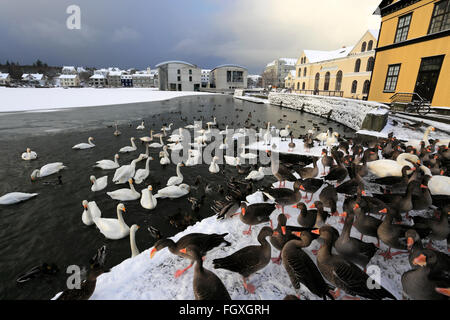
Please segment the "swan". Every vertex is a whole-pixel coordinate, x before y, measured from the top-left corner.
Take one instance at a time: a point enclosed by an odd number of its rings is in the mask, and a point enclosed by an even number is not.
[[[170,150],[175,151],[181,150],[183,149],[183,145],[177,141],[176,143],[172,144],[170,144],[168,145]]]
[[[162,139],[162,138],[161,134],[159,137],[160,139],[160,143],[155,142],[149,145],[149,147],[154,148],[160,148],[164,146],[164,143]]]
[[[143,142],[148,142],[153,141],[153,132],[155,131],[151,130],[150,131],[150,136],[141,137],[140,140]]]
[[[9,205],[17,203],[28,200],[29,199],[38,195],[38,193],[29,193],[15,192],[11,192],[0,197],[0,205]]]
[[[38,178],[40,178],[54,174],[65,168],[67,168],[68,167],[64,166],[62,162],[57,162],[53,163],[47,164],[38,169],[36,169],[32,172],[31,176],[31,180],[35,180]]]
[[[142,183],[149,175],[150,171],[149,170],[149,161],[154,159],[152,157],[148,157],[146,161],[145,169],[138,169],[135,174],[134,177],[135,183],[138,184]]]
[[[257,170],[254,170],[249,173],[245,179],[246,180],[251,180],[258,181],[263,179],[265,175],[264,173],[264,169],[265,168],[261,167]]]
[[[115,200],[126,201],[131,201],[136,200],[140,198],[140,193],[135,190],[132,178],[128,180],[130,187],[131,188],[125,188],[116,190],[111,192],[107,192],[107,195],[111,197],[111,198]]]
[[[242,147],[242,151],[240,155],[240,157],[244,158],[245,159],[255,159],[257,158],[257,154],[251,153],[245,153],[245,144],[242,144],[241,147]]]
[[[219,134],[224,135],[228,135],[228,125],[226,125],[225,130],[220,131]]]
[[[135,235],[136,231],[141,227],[137,226],[139,225],[133,224],[130,229],[129,236],[130,234],[130,240],[131,254],[131,258],[132,258],[136,256],[140,253],[136,245],[135,239]]]
[[[281,138],[281,141],[285,141],[289,135],[290,131],[289,132],[290,126],[291,125],[286,125],[285,129],[280,130],[279,134]]]
[[[190,186],[186,184],[181,184],[178,186],[172,185],[159,190],[157,194],[153,197],[158,198],[178,198],[188,194],[190,191]]]
[[[333,145],[338,144],[338,142],[337,138],[339,135],[339,133],[335,132],[333,132],[330,137],[329,136],[326,140],[326,144],[330,149]]]
[[[272,137],[272,136],[270,132],[270,122],[268,122],[267,129],[263,137],[264,139],[264,141],[266,145],[270,145]]]
[[[419,150],[421,149],[421,141],[424,141],[425,143],[425,147],[429,146],[430,144],[428,138],[428,136],[431,131],[435,131],[435,129],[433,126],[429,126],[425,131],[424,135],[422,140],[417,139],[413,139],[409,140],[404,144],[407,146],[411,146],[416,149]]]
[[[131,142],[131,146],[127,146],[123,147],[119,150],[120,153],[124,153],[131,152],[137,150],[137,148],[134,141],[135,141],[135,139],[133,136],[130,140]]]
[[[116,136],[122,135],[120,134],[122,133],[118,130],[118,126],[116,122],[115,124],[115,130],[113,134]]]
[[[164,146],[163,149],[164,150],[160,152],[160,158],[161,156],[160,163],[162,165],[166,165],[170,164],[169,153],[167,151],[168,147],[166,146]]]
[[[88,202],[87,200],[83,200],[82,204],[84,208],[84,210],[82,214],[82,222],[86,225],[90,225],[94,224],[93,218],[100,218],[101,216],[101,212],[95,201]]]
[[[228,156],[224,155],[225,160],[226,164],[227,164],[231,166],[236,166],[240,163],[240,159],[237,157]]]
[[[27,147],[26,152],[22,153],[21,158],[24,160],[33,160],[37,158],[37,153],[33,151],[32,152],[30,148],[28,148]]]
[[[180,170],[181,166],[184,166],[184,164],[180,162],[180,163],[177,164],[176,170],[177,176],[173,176],[169,178],[167,182],[167,186],[178,185],[182,183],[183,181],[183,175],[182,175]]]
[[[93,137],[89,137],[88,139],[88,143],[80,143],[76,145],[73,146],[72,149],[86,149],[95,147],[95,143],[94,145],[92,141],[95,139]]]
[[[228,149],[227,138],[228,137],[225,137],[223,142],[219,147],[219,149],[223,150],[227,150]]]
[[[114,161],[110,160],[100,160],[95,163],[97,164],[93,166],[99,168],[100,168],[104,170],[108,170],[115,169],[119,168],[120,165],[118,161],[119,157],[119,155],[117,154],[115,154],[114,159]]]
[[[432,177],[430,179],[428,182],[428,186],[429,190],[432,195],[445,195],[450,196],[450,177],[441,175],[432,175],[431,170],[427,167],[421,164],[420,169],[423,171],[424,175],[428,175]]]
[[[325,132],[319,133],[316,137],[317,140],[321,141],[321,142],[323,146],[323,143],[329,138],[327,137],[331,137],[331,133],[330,130],[327,130],[326,134]]]
[[[144,130],[145,128],[144,124],[144,120],[143,119],[141,123],[139,126],[138,125],[136,129],[139,130]]]
[[[198,129],[201,127],[197,124],[193,124],[195,125],[187,125],[183,128],[190,129]]]
[[[161,129],[162,132],[163,130],[165,135],[165,131],[171,131],[171,128],[173,124],[174,123],[170,123],[168,127],[167,126],[163,126]]]
[[[216,124],[216,117],[214,117],[212,122],[207,122],[207,125],[211,126],[215,126]]]
[[[209,167],[209,172],[213,173],[217,173],[220,171],[219,164],[218,166],[217,161],[220,159],[216,156],[214,156],[211,163]]]
[[[96,177],[94,175],[90,175],[90,180],[92,184],[91,191],[95,192],[98,191],[105,189],[108,183],[108,177],[107,175],[99,178],[97,180]]]
[[[157,201],[155,197],[153,196],[152,191],[153,190],[151,185],[148,186],[148,187],[142,190],[141,191],[142,197],[141,195],[140,203],[142,207],[146,209],[151,210],[155,208],[157,204]]]
[[[189,149],[191,150],[188,150],[189,157],[188,158],[185,162],[185,166],[193,166],[197,165],[201,163],[201,153],[194,149]]]
[[[181,142],[183,139],[183,128],[180,127],[178,130],[179,132],[179,134],[172,134],[167,141],[172,142]]]
[[[126,183],[130,178],[134,177],[136,165],[136,163],[142,160],[143,158],[144,157],[140,156],[138,158],[133,160],[130,165],[124,165],[119,168],[116,169],[114,176],[112,181],[117,184]]]
[[[401,153],[397,158],[397,160],[382,159],[374,161],[367,162],[367,167],[371,173],[378,177],[396,176],[401,177],[402,173],[401,171],[404,166],[409,166],[411,169],[419,160],[419,158],[415,155],[408,153]],[[409,170],[408,174],[411,172]]]
[[[142,154],[139,155],[143,157],[143,159],[147,159],[149,156],[149,145],[150,144],[146,143],[146,152]]]
[[[96,225],[99,229],[102,234],[108,239],[115,240],[121,239],[129,235],[130,230],[128,226],[124,221],[121,212],[126,212],[125,206],[121,203],[119,203],[116,210],[117,212],[117,219],[105,218],[96,217],[92,219]]]

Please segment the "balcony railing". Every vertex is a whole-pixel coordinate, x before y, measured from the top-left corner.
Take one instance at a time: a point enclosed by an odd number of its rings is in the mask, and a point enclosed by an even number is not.
[[[310,90],[302,89],[300,90],[295,90],[296,93],[313,95],[330,96],[339,97],[343,97],[343,91],[339,91],[323,90]]]

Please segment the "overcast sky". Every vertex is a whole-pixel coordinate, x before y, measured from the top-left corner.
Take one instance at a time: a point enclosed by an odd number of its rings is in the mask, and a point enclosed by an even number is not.
[[[0,0],[0,62],[15,61],[22,63],[33,63],[37,58],[51,65],[68,65],[96,67],[117,66],[123,68],[135,67],[139,68],[154,67],[157,63],[168,60],[184,60],[209,69],[223,63],[232,63],[247,66],[250,73],[259,74],[267,63],[279,57],[290,57],[297,58],[303,49],[332,50],[347,45],[353,45],[367,29],[378,29],[380,18],[372,15],[380,0],[175,0],[68,0]],[[69,30],[66,26],[66,21],[69,16],[66,12],[67,7],[74,4],[81,8],[81,30]]]

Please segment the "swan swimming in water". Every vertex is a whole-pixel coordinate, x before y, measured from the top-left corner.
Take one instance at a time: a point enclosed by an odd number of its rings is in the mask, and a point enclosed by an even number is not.
[[[149,186],[141,191],[142,196],[141,197],[140,202],[142,207],[146,209],[151,210],[155,208],[157,204],[157,199],[153,196],[152,191],[153,189],[151,185],[149,185]]]
[[[190,186],[186,184],[181,184],[177,186],[173,185],[169,186],[159,190],[157,194],[155,195],[155,199],[160,198],[170,198],[172,199],[181,197],[188,194],[190,191]]]
[[[141,183],[148,177],[150,172],[149,169],[149,161],[154,159],[152,157],[148,157],[146,161],[145,169],[138,169],[135,174],[134,176],[134,180],[136,184],[140,184]]]
[[[145,128],[144,124],[144,120],[142,120],[141,125],[137,126],[137,128],[135,129],[140,130],[144,130]]]
[[[96,191],[100,191],[106,188],[108,183],[107,180],[108,180],[108,176],[107,175],[99,178],[97,179],[94,175],[90,175],[90,180],[92,184],[91,191],[96,192]]]
[[[0,205],[9,205],[18,203],[29,199],[38,195],[38,193],[29,193],[15,192],[11,192],[0,197]]]
[[[57,162],[53,163],[47,164],[38,169],[36,169],[32,172],[31,176],[31,180],[33,181],[39,178],[41,178],[56,173],[65,168],[67,168],[68,167],[64,166],[62,162]]]
[[[125,188],[116,190],[111,192],[109,192],[105,193],[112,198],[112,199],[122,201],[131,201],[136,200],[140,198],[141,194],[135,190],[132,179],[128,180],[130,188]]]
[[[95,145],[92,141],[95,139],[93,137],[89,137],[88,139],[88,143],[80,143],[76,145],[73,146],[72,149],[86,149],[95,147]]]
[[[246,180],[251,180],[258,181],[263,179],[265,175],[264,173],[264,169],[265,168],[261,167],[257,170],[254,170],[249,173],[245,179]]]
[[[130,237],[130,242],[131,254],[131,258],[135,257],[136,256],[140,253],[137,247],[135,240],[135,235],[136,231],[141,227],[137,226],[139,225],[133,224],[130,229],[130,233],[129,231]]]
[[[101,212],[95,201],[88,202],[87,200],[83,200],[82,204],[84,209],[83,213],[82,214],[82,222],[86,225],[93,225],[94,223],[93,218],[100,218],[101,216]]]
[[[167,186],[179,185],[180,184],[183,182],[183,175],[182,175],[180,170],[181,166],[185,166],[184,165],[183,163],[178,163],[176,169],[177,176],[174,176],[170,177],[167,183]]]
[[[97,164],[93,166],[99,168],[106,170],[116,169],[120,167],[119,161],[118,163],[119,155],[117,154],[115,154],[114,159],[114,161],[106,159],[104,160],[100,160],[95,163]]]
[[[131,142],[131,146],[127,146],[123,147],[118,151],[121,153],[125,153],[135,151],[137,150],[137,148],[134,141],[135,141],[135,139],[133,136],[130,140]]]
[[[117,219],[105,218],[93,218],[94,222],[99,229],[102,234],[108,239],[115,240],[121,239],[129,235],[130,229],[123,219],[121,212],[126,212],[125,206],[121,203],[119,203],[116,210],[117,212]]]
[[[33,151],[32,152],[30,148],[28,148],[27,147],[26,152],[22,153],[21,157],[22,159],[27,161],[36,159],[37,157],[37,153]]]
[[[217,162],[219,159],[219,157],[215,156],[214,156],[211,163],[209,167],[209,172],[213,173],[217,173],[220,171],[219,164],[218,166]]]
[[[126,183],[129,179],[134,177],[136,165],[136,163],[142,160],[144,156],[140,155],[138,158],[133,160],[130,165],[124,165],[119,168],[116,169],[114,176],[112,181],[117,184],[119,184]]]

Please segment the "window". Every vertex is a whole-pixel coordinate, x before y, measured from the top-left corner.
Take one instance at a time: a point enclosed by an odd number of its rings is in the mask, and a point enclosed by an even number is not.
[[[307,68],[305,67],[303,71],[304,71],[303,74],[304,78],[305,77],[307,72]]]
[[[366,94],[370,93],[369,92],[369,84],[370,84],[369,80],[366,80],[363,85],[363,92],[361,93]]]
[[[361,52],[365,52],[366,50],[366,42],[364,42],[362,43]]]
[[[192,82],[192,76],[189,76],[189,81]]]
[[[352,83],[351,93],[356,93],[357,89],[357,82],[355,79]]]
[[[369,51],[373,49],[373,42],[371,39],[368,43],[368,47],[367,50]]]
[[[400,64],[397,64],[393,65],[389,65],[385,83],[384,91],[387,92],[395,92],[396,86],[398,79],[400,67]]]
[[[300,88],[300,83],[297,83],[297,90],[301,89]]]
[[[227,82],[243,82],[243,72],[241,71],[227,71]]]
[[[302,85],[302,89],[305,90],[305,82],[303,82]]]
[[[336,75],[336,78],[335,91],[340,91],[341,89],[342,79],[343,75],[342,71],[339,70]]]
[[[177,72],[177,74],[180,74],[180,69],[178,69]]]
[[[299,68],[298,73],[298,77],[301,77],[301,68]]]
[[[324,87],[324,91],[328,91],[329,90],[330,76],[330,72],[327,72],[325,75]]]
[[[358,72],[360,71],[360,67],[361,61],[360,59],[357,59],[355,63],[355,65],[354,72]]]
[[[192,75],[192,71],[193,70],[189,69],[189,74]]]
[[[320,74],[318,73],[316,73],[315,78],[315,82],[314,89],[315,91],[319,90]]]
[[[431,20],[428,34],[434,33],[445,30],[450,29],[450,2],[449,0],[445,0],[435,4],[434,10],[433,13]]]
[[[412,15],[412,13],[406,15],[405,16],[399,17],[398,22],[396,34],[395,38],[394,43],[405,41],[407,38],[408,33]]]
[[[177,81],[181,81],[181,76],[177,76]]]
[[[366,71],[373,71],[374,65],[374,59],[373,57],[369,57],[368,62],[367,60],[367,64]]]

